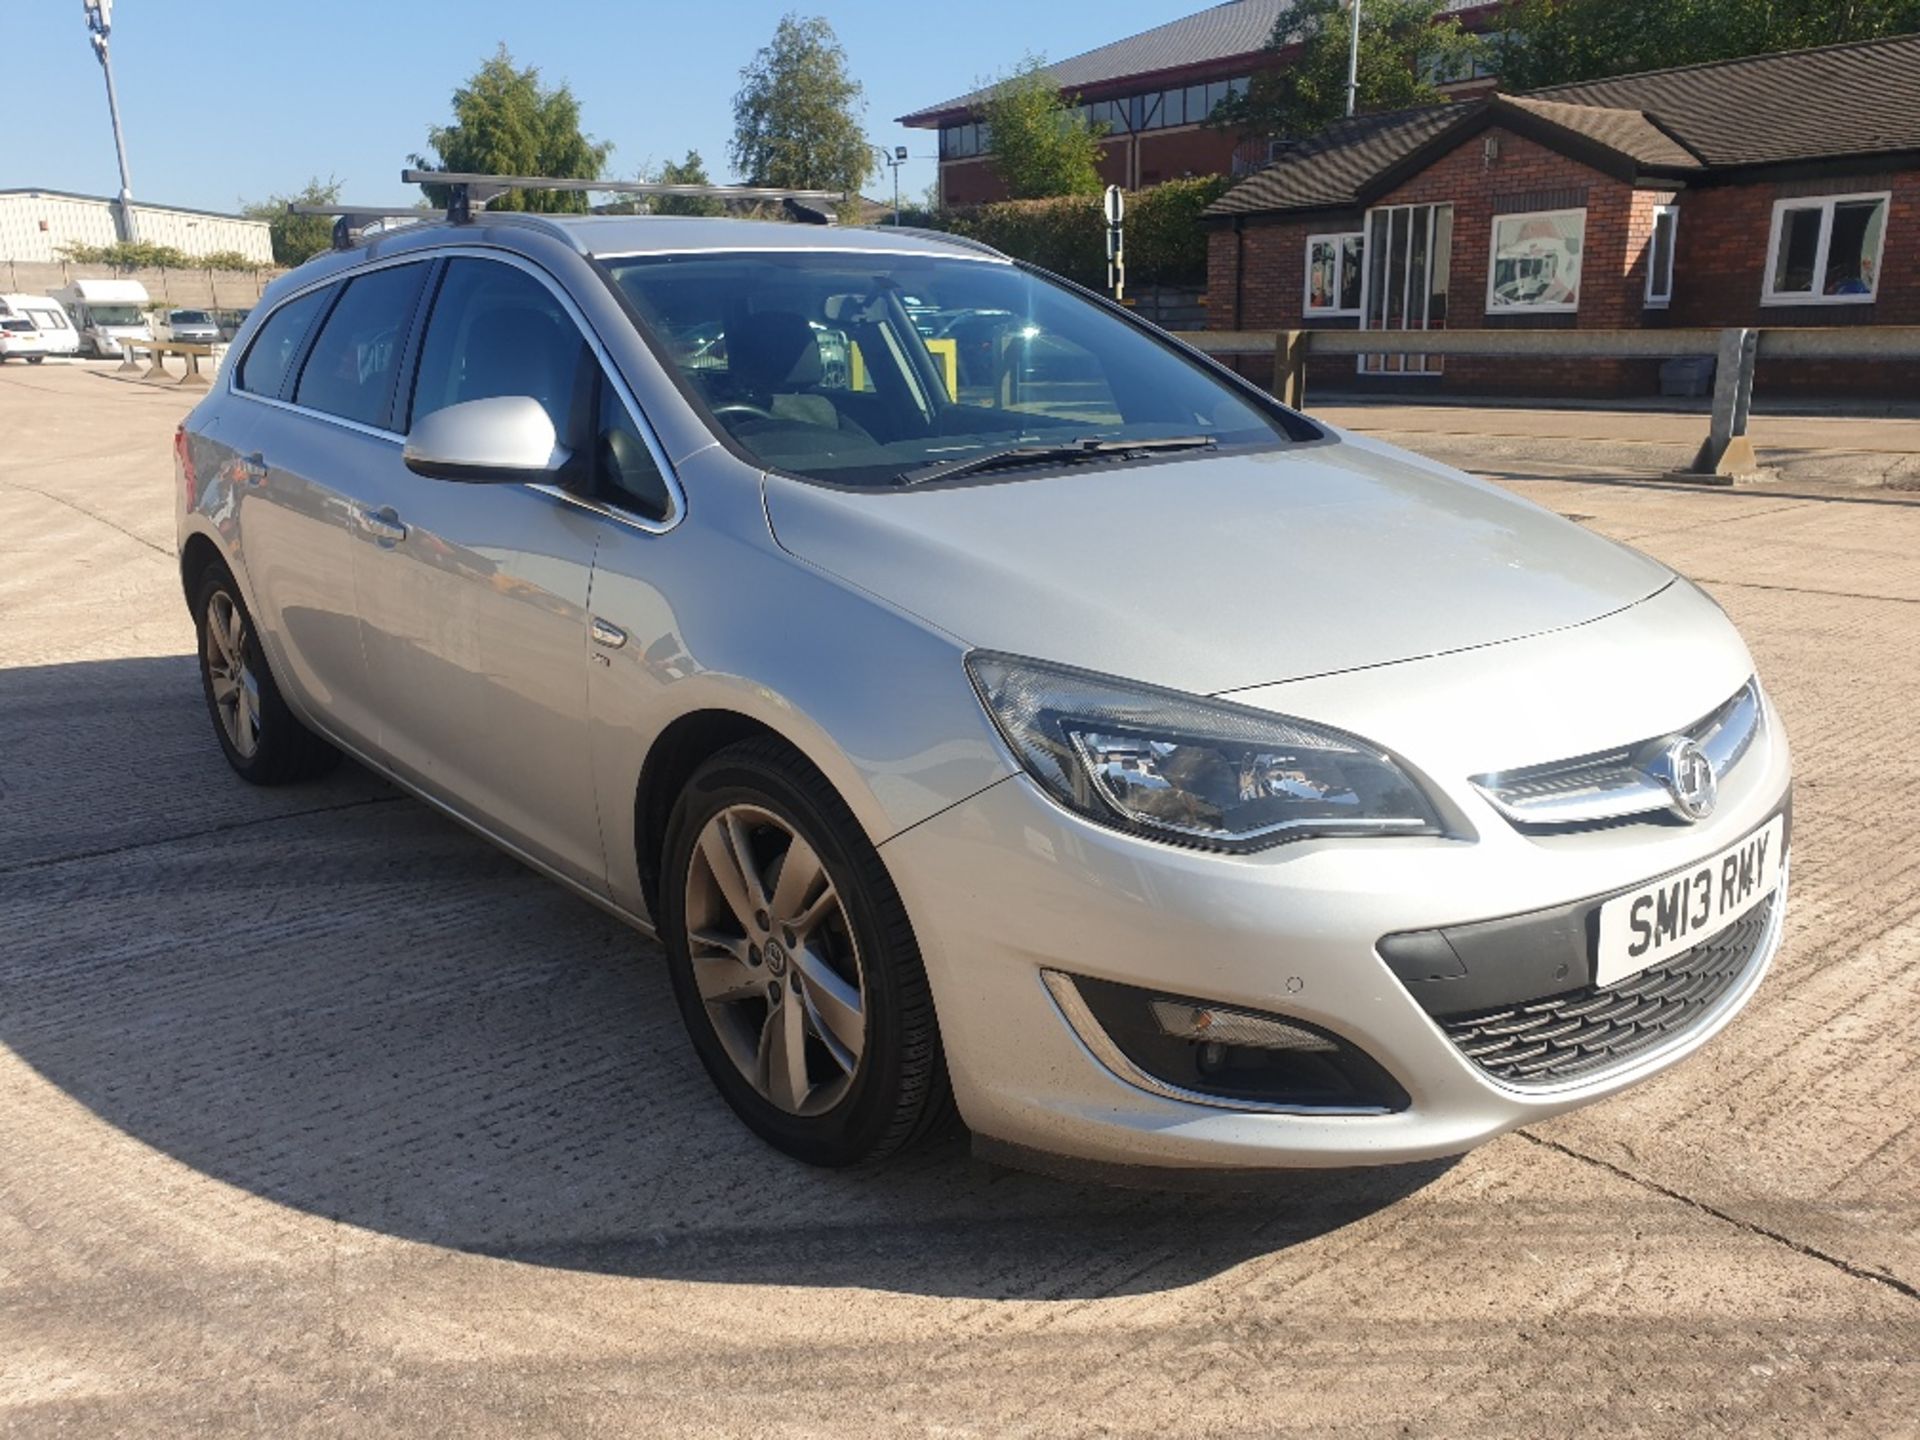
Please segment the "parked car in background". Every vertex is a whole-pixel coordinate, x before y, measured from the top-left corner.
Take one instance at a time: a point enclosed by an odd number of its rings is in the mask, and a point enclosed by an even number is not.
[[[1710,597],[1660,563],[1494,485],[1298,413],[1118,306],[978,246],[908,233],[720,220],[508,215],[416,224],[314,260],[271,285],[214,386],[176,432],[178,550],[212,736],[238,776],[262,785],[318,776],[344,751],[661,942],[690,1043],[734,1112],[767,1141],[812,1163],[853,1164],[936,1129],[951,1098],[975,1134],[1002,1147],[1135,1165],[1266,1168],[1427,1160],[1622,1091],[1697,1051],[1753,997],[1781,940],[1788,872],[1790,753],[1739,632]],[[953,389],[924,317],[937,311],[966,368]]]
[[[68,356],[78,353],[79,336],[63,306],[50,296],[17,293],[0,295],[0,315],[28,319],[40,333],[46,345],[46,354]]]
[[[22,359],[31,364],[41,364],[47,353],[46,341],[30,319],[19,316],[0,317],[0,362],[12,359]]]
[[[151,341],[155,336],[146,312],[152,301],[141,282],[124,279],[80,279],[52,293],[52,298],[63,304],[79,336],[79,354],[97,357],[119,357],[126,341]]]
[[[219,343],[222,338],[220,327],[208,311],[195,309],[170,310],[163,325],[164,338],[183,343],[210,344]]]

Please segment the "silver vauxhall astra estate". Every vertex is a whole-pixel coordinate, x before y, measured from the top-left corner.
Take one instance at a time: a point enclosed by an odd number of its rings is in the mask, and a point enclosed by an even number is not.
[[[692,1046],[741,1120],[792,1156],[839,1165],[894,1151],[957,1111],[995,1149],[1140,1165],[1274,1168],[1438,1157],[1645,1080],[1707,1042],[1755,991],[1780,939],[1788,868],[1789,750],[1744,644],[1713,601],[1659,564],[1479,480],[1302,416],[1108,302],[964,241],[723,219],[488,216],[404,226],[276,281],[177,439],[180,557],[216,739],[242,778],[270,785],[314,776],[345,752],[662,942]]]

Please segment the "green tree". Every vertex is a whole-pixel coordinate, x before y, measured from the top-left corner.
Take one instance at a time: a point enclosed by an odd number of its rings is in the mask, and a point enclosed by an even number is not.
[[[853,196],[875,168],[860,116],[865,109],[861,84],[850,75],[846,55],[828,21],[788,13],[781,20],[772,39],[741,72],[741,87],[734,100],[735,130],[729,153],[734,170],[750,185],[838,191]]]
[[[417,168],[442,171],[584,179],[600,178],[613,147],[610,142],[597,142],[581,131],[579,103],[565,82],[551,89],[541,84],[537,67],[517,68],[505,44],[452,96],[453,123],[429,129],[430,155],[413,154],[410,161]],[[582,192],[529,190],[510,192],[490,202],[491,209],[582,213],[588,209],[588,196]],[[449,187],[427,183],[422,186],[431,205],[444,208],[450,200]]]
[[[1507,11],[1507,27],[1501,38],[1500,70],[1507,89],[1522,90],[1641,71],[1920,31],[1920,0],[1520,0]]]
[[[290,215],[287,208],[290,203],[326,206],[338,204],[342,186],[336,178],[323,181],[315,176],[302,190],[290,195],[273,195],[262,201],[243,204],[240,211],[244,216],[268,222],[275,263],[284,266],[296,266],[330,248],[334,221],[331,217]]]
[[[991,88],[979,114],[989,127],[987,150],[993,168],[1017,200],[1098,193],[1104,188],[1098,169],[1104,125],[1096,131],[1063,95],[1047,73],[1044,59],[1030,54]]]
[[[1246,92],[1228,97],[1209,118],[1208,124],[1249,137],[1298,137],[1320,129],[1345,115],[1350,46],[1350,11],[1347,0],[1297,0],[1278,20],[1266,46],[1271,51],[1300,50],[1285,64],[1258,72]],[[1473,60],[1489,51],[1488,43],[1462,29],[1457,17],[1443,15],[1443,0],[1364,0],[1358,72],[1358,109],[1364,113],[1443,103],[1449,98],[1434,83],[1434,76],[1469,73]]]
[[[648,178],[658,183],[686,185],[709,185],[714,184],[698,151],[690,148],[682,161],[676,162],[670,160],[663,163]],[[721,201],[713,198],[664,196],[655,198],[652,203],[652,213],[667,215],[716,216],[724,214],[727,206]]]

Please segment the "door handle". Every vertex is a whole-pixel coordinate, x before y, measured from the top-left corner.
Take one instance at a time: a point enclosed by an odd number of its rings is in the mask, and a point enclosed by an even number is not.
[[[625,631],[614,625],[595,616],[591,621],[590,632],[593,643],[611,649],[618,649],[626,644],[628,637]]]
[[[396,543],[407,539],[408,528],[399,518],[395,510],[389,506],[375,511],[363,510],[359,512],[359,520],[363,528],[378,540]]]

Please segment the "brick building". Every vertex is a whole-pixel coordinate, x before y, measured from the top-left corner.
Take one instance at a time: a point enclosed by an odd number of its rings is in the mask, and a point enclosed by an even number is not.
[[[1209,211],[1209,318],[1215,329],[1597,328],[1920,324],[1920,35],[1669,70],[1347,120],[1290,149],[1222,197]],[[1412,356],[1363,358],[1354,384],[1362,388],[1524,388],[1531,393],[1622,393],[1653,388],[1653,365],[1642,362],[1522,362]],[[1920,394],[1920,367],[1782,365],[1760,385]]]
[[[1227,132],[1206,128],[1204,122],[1221,100],[1246,89],[1253,74],[1287,65],[1292,52],[1268,50],[1267,43],[1292,0],[1232,0],[1047,67],[1065,99],[1106,132],[1101,169],[1105,181],[1135,190],[1184,176],[1244,174],[1270,157],[1267,142],[1245,142]],[[941,204],[961,206],[1007,198],[986,151],[989,135],[978,114],[987,92],[976,91],[899,118],[903,126],[939,132]],[[1448,6],[1470,29],[1485,26],[1500,7],[1498,0],[1448,0]],[[1483,72],[1460,77],[1446,88],[1463,94],[1486,88],[1492,81]]]

